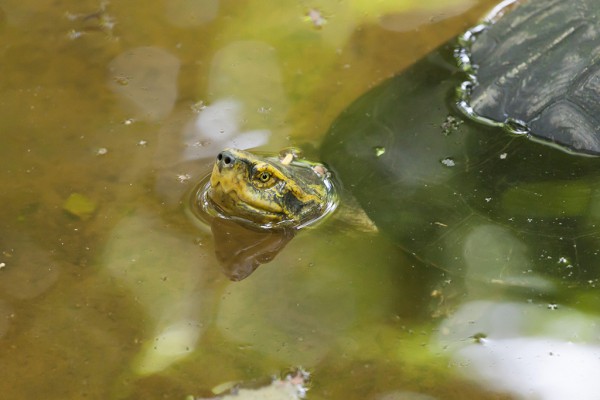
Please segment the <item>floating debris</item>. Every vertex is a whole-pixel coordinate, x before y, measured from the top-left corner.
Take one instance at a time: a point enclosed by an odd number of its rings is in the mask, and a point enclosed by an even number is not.
[[[442,159],[440,162],[444,165],[448,167],[454,167],[456,164],[453,158],[449,157]]]
[[[102,2],[99,9],[95,12],[83,14],[76,14],[68,12],[65,13],[65,17],[69,20],[80,25],[80,29],[73,29],[69,31],[67,36],[72,40],[79,39],[85,34],[93,32],[104,32],[110,37],[112,37],[112,32],[116,24],[116,19],[110,15],[107,11],[108,2]]]
[[[103,147],[102,148],[98,148],[96,151],[96,155],[101,156],[106,155],[108,153],[108,149]]]
[[[297,400],[305,398],[308,389],[307,385],[311,375],[306,371],[300,368],[281,379],[275,379],[270,385],[256,389],[251,389],[241,388],[237,385],[233,385],[229,390],[229,394],[216,397],[211,397],[210,399],[187,396],[185,400],[267,400]],[[230,381],[216,387],[217,391],[232,385]]]
[[[190,145],[191,147],[195,147],[200,148],[205,147],[211,145],[212,142],[209,140],[200,140],[195,142]]]
[[[310,9],[306,14],[305,21],[310,22],[312,23],[315,28],[320,29],[327,23],[326,19],[318,9]]]
[[[447,136],[454,132],[458,130],[460,126],[464,123],[464,121],[460,119],[450,115],[448,115],[445,121],[441,124],[442,132],[445,136]]]
[[[129,84],[129,80],[130,80],[128,77],[120,75],[116,76],[113,79],[115,83],[121,86],[126,86]]]
[[[76,30],[71,30],[67,33],[67,37],[71,40],[74,40],[79,39],[82,35],[83,37],[83,32]]]
[[[190,107],[193,112],[197,114],[201,112],[203,110],[207,108],[207,107],[203,100],[201,100],[191,105]]]
[[[293,161],[295,160],[299,160],[303,158],[303,154],[302,150],[296,147],[286,147],[281,150],[278,154],[279,159],[282,164],[287,165]]]
[[[188,182],[191,178],[191,175],[189,174],[179,174],[178,176],[177,174],[177,179],[180,183],[184,183]]]
[[[485,333],[480,333],[482,332],[474,334],[471,338],[475,341],[474,342],[478,344],[482,344],[485,343],[485,338],[486,340],[487,336]]]
[[[382,146],[375,146],[374,149],[376,157],[379,157],[386,153],[386,148]]]
[[[288,165],[294,160],[294,156],[292,153],[287,153],[283,159],[281,159],[281,163],[284,165]]]

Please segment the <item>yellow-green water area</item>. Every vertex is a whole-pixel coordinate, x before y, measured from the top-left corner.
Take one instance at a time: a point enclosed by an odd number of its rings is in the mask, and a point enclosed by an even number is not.
[[[488,271],[474,283],[422,263],[373,229],[350,222],[340,212],[319,225],[299,232],[275,259],[241,282],[227,280],[214,256],[215,244],[210,229],[187,213],[189,193],[208,172],[216,152],[227,146],[277,151],[285,146],[299,146],[313,153],[334,118],[355,98],[476,23],[495,3],[487,0],[327,0],[305,1],[193,0],[135,1],[7,0],[0,2],[0,183],[1,189],[0,228],[0,397],[8,399],[184,399],[188,396],[212,397],[216,389],[240,382],[259,387],[288,369],[301,366],[312,374],[308,399],[430,400],[519,398],[506,379],[478,378],[476,365],[503,365],[502,353],[516,359],[519,350],[555,360],[575,357],[565,343],[572,343],[594,370],[593,354],[597,353],[597,299],[592,281],[574,296],[515,295],[515,288]],[[498,239],[497,232],[484,230],[472,240],[470,260],[482,260],[501,269],[504,263],[478,251]],[[506,207],[515,207],[542,186],[509,191],[503,200]],[[542,366],[521,362],[516,368],[523,373]],[[557,303],[567,300],[582,307],[576,310]],[[581,207],[576,198],[568,209]],[[550,351],[542,346],[547,334]]]

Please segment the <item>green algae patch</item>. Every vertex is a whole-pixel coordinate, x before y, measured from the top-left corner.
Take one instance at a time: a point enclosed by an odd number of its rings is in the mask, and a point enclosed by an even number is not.
[[[63,205],[64,210],[71,215],[84,220],[88,219],[95,211],[97,207],[96,202],[84,195],[77,193],[72,193],[68,198]]]

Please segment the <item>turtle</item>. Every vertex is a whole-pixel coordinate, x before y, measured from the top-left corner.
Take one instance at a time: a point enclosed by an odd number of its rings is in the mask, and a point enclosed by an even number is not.
[[[495,268],[510,268],[517,276],[543,270],[565,279],[596,279],[600,270],[600,62],[600,4],[595,0],[551,1],[531,0],[523,3],[504,2],[479,24],[358,98],[333,121],[320,146],[320,157],[342,184],[344,192],[354,197],[381,232],[424,263],[455,271],[465,271],[485,264]]]

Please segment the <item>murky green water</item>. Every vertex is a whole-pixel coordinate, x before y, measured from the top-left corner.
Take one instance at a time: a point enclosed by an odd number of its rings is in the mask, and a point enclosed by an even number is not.
[[[598,367],[598,323],[595,288],[556,293],[556,299],[536,298],[518,293],[463,287],[444,290],[454,277],[417,262],[384,236],[335,217],[294,237],[275,259],[241,282],[229,282],[215,258],[212,231],[185,212],[189,193],[207,172],[215,154],[224,146],[255,147],[272,151],[294,144],[314,156],[331,121],[355,98],[473,24],[492,5],[492,1],[331,1],[271,3],[253,1],[185,0],[157,2],[23,1],[0,1],[0,159],[0,185],[4,188],[0,242],[0,392],[3,398],[182,399],[187,395],[211,397],[213,388],[226,382],[268,382],[271,376],[301,364],[313,374],[309,399],[448,399],[569,398],[556,383],[566,370],[596,371]],[[471,332],[474,326],[491,336],[486,346],[477,346]],[[573,380],[580,388],[595,384],[583,372]]]

